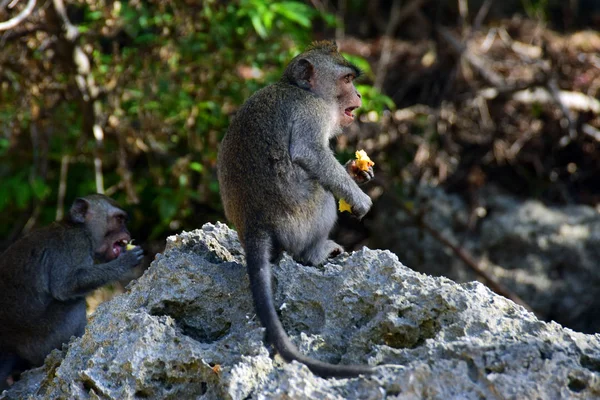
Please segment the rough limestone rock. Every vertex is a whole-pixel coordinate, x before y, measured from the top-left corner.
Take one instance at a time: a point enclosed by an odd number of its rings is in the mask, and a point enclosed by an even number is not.
[[[600,209],[582,205],[549,207],[536,200],[521,201],[489,187],[481,193],[480,203],[487,213],[477,228],[467,232],[470,207],[457,195],[451,195],[438,188],[424,186],[420,188],[420,197],[415,203],[427,210],[424,217],[427,222],[446,237],[468,250],[482,262],[482,268],[498,278],[501,283],[517,294],[529,304],[543,320],[553,320],[579,331],[591,333],[600,332],[600,230]],[[399,258],[415,269],[438,276],[446,276],[460,283],[476,279],[475,275],[443,245],[426,233],[398,208],[383,205],[374,225],[391,233],[384,235],[372,235],[370,246],[390,249],[398,254]]]
[[[254,314],[240,246],[235,233],[222,224],[207,224],[201,229],[170,237],[164,254],[158,256],[147,272],[122,295],[98,307],[83,337],[52,353],[43,367],[24,374],[23,379],[4,394],[7,399],[397,399],[591,399],[600,397],[600,336],[577,333],[554,323],[542,323],[532,314],[475,282],[458,285],[448,279],[428,277],[403,266],[392,252],[363,249],[352,254],[343,254],[321,267],[300,266],[286,255],[274,269],[276,300],[284,326],[301,351],[328,362],[381,364],[374,376],[342,380],[316,378],[303,364],[282,362],[278,356],[272,358],[262,341],[264,332]]]

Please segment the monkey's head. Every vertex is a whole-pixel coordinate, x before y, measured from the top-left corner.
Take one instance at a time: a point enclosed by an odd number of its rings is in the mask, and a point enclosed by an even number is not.
[[[324,99],[330,104],[335,104],[335,117],[340,127],[345,127],[351,124],[354,119],[353,111],[361,106],[361,96],[355,87],[353,82],[361,73],[360,69],[348,61],[339,53],[335,42],[327,41],[319,41],[312,44],[302,53],[295,57],[289,64],[283,74],[283,80],[311,92]]]
[[[126,227],[127,215],[125,211],[121,209],[117,203],[104,195],[96,194],[88,196],[76,199],[71,208],[68,217],[71,223],[76,224],[83,224],[90,235],[92,241],[95,258],[102,262],[106,262],[114,259],[123,253],[126,245],[131,239],[130,234]]]

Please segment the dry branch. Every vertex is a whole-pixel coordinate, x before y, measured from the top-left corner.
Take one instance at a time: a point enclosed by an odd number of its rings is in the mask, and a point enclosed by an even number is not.
[[[16,16],[4,22],[0,22],[0,31],[4,31],[7,30],[12,29],[18,25],[28,17],[32,12],[36,4],[36,0],[29,0],[25,8]]]
[[[376,78],[373,86],[381,91],[387,72],[387,68],[391,58],[391,52],[392,38],[393,34],[397,29],[400,23],[420,9],[428,0],[413,0],[402,8],[400,0],[397,0],[393,2],[389,21],[386,27],[384,35],[380,58],[377,64]]]
[[[473,26],[473,30],[478,30],[480,29],[483,22],[483,21],[488,14],[490,9],[493,2],[493,0],[485,0],[484,4],[481,6],[474,20]]]
[[[469,62],[479,73],[486,81],[496,87],[505,87],[506,83],[502,77],[487,66],[485,60],[468,49],[467,45],[459,41],[450,31],[443,27],[437,27],[437,30],[444,39],[449,43],[451,48],[460,56]]]
[[[56,221],[62,220],[64,216],[64,203],[66,195],[67,183],[68,170],[70,161],[70,155],[63,155],[61,160],[60,179],[58,191],[57,204],[56,217]]]
[[[84,134],[95,138],[96,144],[94,155],[94,164],[96,187],[97,193],[104,193],[104,184],[102,168],[102,153],[104,138],[104,134],[100,120],[101,110],[101,104],[97,100],[100,90],[96,85],[91,72],[91,64],[86,54],[77,42],[80,35],[78,28],[71,23],[68,17],[62,0],[53,0],[54,21],[55,25],[60,25],[57,30],[61,48],[66,49],[61,59],[69,70],[75,71],[75,81],[78,87],[82,113],[82,128]]]

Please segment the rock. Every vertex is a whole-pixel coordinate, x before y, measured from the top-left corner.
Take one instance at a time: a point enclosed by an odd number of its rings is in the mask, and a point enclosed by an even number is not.
[[[535,311],[546,320],[555,320],[576,330],[591,333],[600,332],[600,265],[600,212],[592,207],[581,205],[549,207],[537,201],[529,200],[515,205],[508,201],[493,205],[495,211],[482,223],[480,243],[489,266],[489,271],[497,276],[506,284],[510,284],[519,296],[524,296]]]
[[[551,207],[534,200],[522,201],[489,188],[480,196],[481,204],[487,213],[478,227],[470,231],[466,229],[469,207],[456,195],[449,195],[439,188],[421,187],[417,205],[427,210],[424,216],[426,222],[455,243],[459,243],[481,262],[481,267],[522,298],[530,305],[539,317],[545,320],[553,320],[578,331],[590,333],[600,332],[600,211],[585,205]],[[421,272],[445,276],[460,282],[466,282],[477,278],[449,249],[419,228],[409,217],[396,207],[384,206],[373,225],[392,233],[385,235],[372,235],[371,246],[391,249],[409,265]]]
[[[73,340],[61,351],[53,351],[43,367],[28,372],[2,397],[8,399],[247,399],[410,399],[555,398],[588,399],[600,396],[600,335],[587,335],[537,320],[535,316],[476,282],[462,284],[417,273],[402,265],[392,252],[365,249],[349,254],[342,254],[321,267],[301,266],[285,255],[274,269],[275,295],[283,324],[300,350],[318,359],[335,363],[366,363],[380,366],[374,376],[342,380],[316,378],[302,363],[284,363],[278,356],[272,358],[262,341],[264,331],[255,317],[244,266],[244,257],[235,233],[222,224],[206,224],[201,229],[170,237],[164,254],[158,256],[143,276],[128,288],[128,292],[98,307],[83,337]]]

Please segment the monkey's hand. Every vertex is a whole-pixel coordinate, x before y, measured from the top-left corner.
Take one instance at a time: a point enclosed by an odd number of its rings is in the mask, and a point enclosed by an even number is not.
[[[133,246],[131,249],[127,249],[120,255],[118,259],[121,263],[122,266],[128,269],[134,268],[136,266],[142,261],[143,257],[143,251],[141,247],[137,246]]]
[[[352,205],[352,211],[354,215],[360,219],[362,219],[370,209],[372,205],[372,200],[368,195],[361,191],[359,191],[360,193],[356,199],[352,199],[355,201]]]
[[[356,160],[350,160],[345,164],[345,168],[348,173],[356,183],[360,185],[364,184],[368,182],[374,178],[374,171],[372,166],[370,165],[367,166],[366,169],[361,169],[358,164]]]

